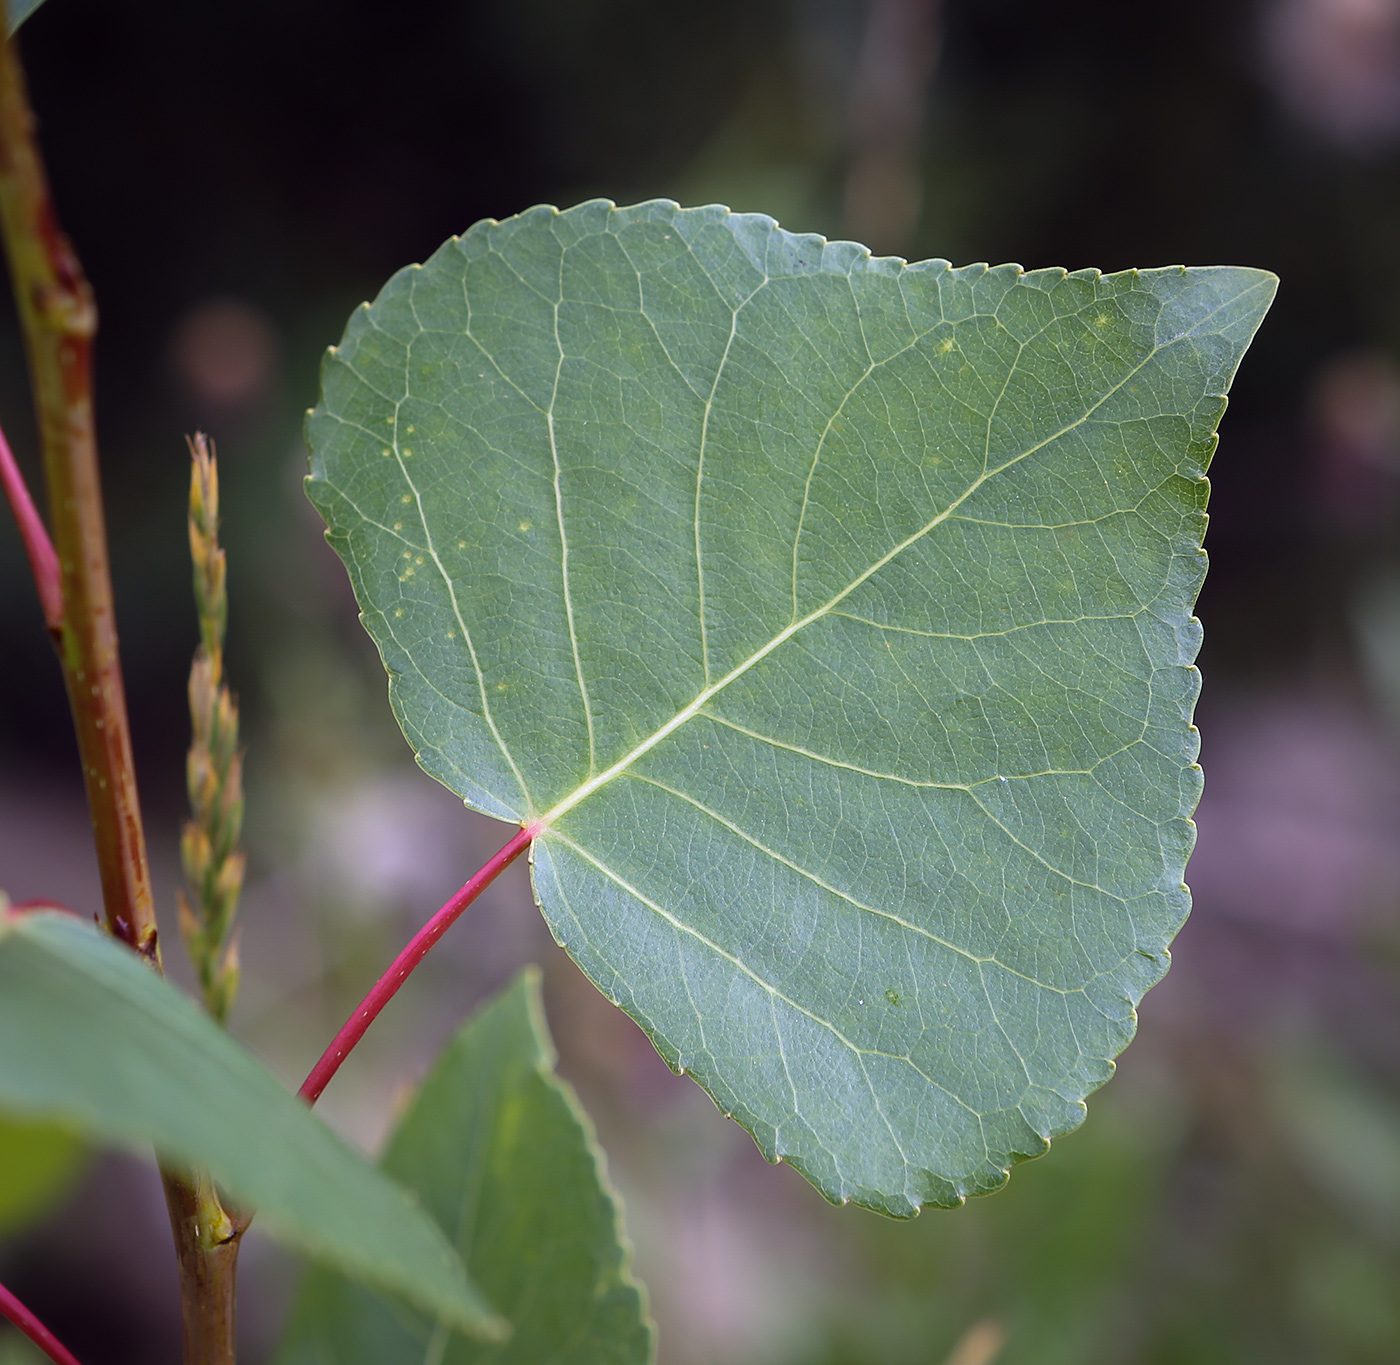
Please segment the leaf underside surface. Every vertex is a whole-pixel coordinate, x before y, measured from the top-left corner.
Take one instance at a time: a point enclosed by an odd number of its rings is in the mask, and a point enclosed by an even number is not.
[[[468,1330],[498,1336],[501,1325],[477,1290],[467,1282],[459,1259],[437,1228],[397,1185],[345,1145],[259,1062],[127,948],[72,916],[55,912],[8,912],[0,902],[0,1110],[62,1119],[95,1136],[139,1148],[153,1143],[164,1156],[207,1170],[243,1206],[252,1208],[280,1240],[340,1269],[407,1296]]]
[[[1240,267],[1068,273],[873,258],[862,246],[787,233],[766,217],[655,201],[624,210],[597,201],[481,224],[392,279],[325,362],[322,403],[310,417],[311,497],[326,519],[388,670],[392,705],[422,765],[479,811],[535,826],[533,885],[552,932],[599,987],[642,1025],[671,1066],[691,1073],[772,1159],[788,1159],[826,1194],[900,1216],[998,1187],[1009,1168],[1082,1120],[1084,1096],[1107,1079],[1190,904],[1183,880],[1201,781],[1193,726],[1208,465],[1230,380],[1275,291],[1273,275]]]
[[[424,1359],[459,1365],[645,1365],[652,1357],[652,1335],[642,1291],[629,1274],[630,1251],[621,1240],[619,1211],[589,1122],[569,1087],[554,1074],[554,1052],[543,1017],[536,971],[525,973],[447,1044],[400,1123],[381,1163],[386,1171],[411,1190],[457,1247],[472,1277],[513,1326],[512,1336],[502,1347],[476,1343],[323,1269],[312,1270],[304,1284],[278,1365],[419,1365]]]
[[[28,17],[42,4],[44,0],[6,0],[7,33],[13,34]]]

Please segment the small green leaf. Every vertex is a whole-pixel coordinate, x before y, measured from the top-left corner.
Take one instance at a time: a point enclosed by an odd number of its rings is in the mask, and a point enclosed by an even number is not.
[[[83,1167],[86,1148],[80,1137],[69,1128],[56,1124],[19,1121],[0,1114],[0,1236],[17,1231],[36,1219],[69,1188]]]
[[[6,0],[8,23],[8,33],[13,34],[28,17],[42,4],[44,0]]]
[[[392,705],[423,766],[480,811],[534,827],[534,888],[552,931],[604,993],[641,1023],[672,1067],[690,1072],[774,1160],[789,1159],[828,1196],[903,1216],[999,1187],[1010,1167],[1082,1121],[1085,1096],[1107,1079],[1190,904],[1183,878],[1201,781],[1192,719],[1208,465],[1228,386],[1277,285],[1266,271],[1223,267],[1073,273],[874,258],[859,245],[784,232],[769,218],[657,201],[622,210],[600,201],[481,224],[391,280],[325,363],[322,403],[309,420],[310,486],[389,672]]]
[[[0,909],[0,1107],[12,1112],[59,1119],[101,1138],[138,1148],[152,1143],[165,1156],[208,1170],[234,1200],[252,1208],[281,1240],[348,1273],[394,1290],[470,1331],[491,1335],[501,1328],[443,1236],[402,1191],[342,1142],[251,1055],[127,949],[68,914]]]
[[[629,1275],[630,1253],[621,1238],[619,1213],[591,1127],[570,1088],[553,1073],[554,1053],[546,1028],[534,969],[520,977],[447,1045],[406,1113],[384,1157],[383,1168],[420,1196],[424,1207],[453,1239],[473,1277],[514,1326],[505,1347],[481,1347],[319,1268],[309,1273],[279,1365],[417,1365],[426,1358],[452,1365],[642,1365],[651,1358],[651,1333],[641,1288]]]

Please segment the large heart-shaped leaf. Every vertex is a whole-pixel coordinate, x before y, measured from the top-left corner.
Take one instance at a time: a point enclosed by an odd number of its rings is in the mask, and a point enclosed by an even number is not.
[[[619,1213],[589,1121],[571,1091],[553,1072],[554,1053],[544,1020],[536,972],[530,970],[492,1002],[445,1047],[400,1122],[383,1158],[383,1168],[415,1193],[457,1247],[474,1279],[513,1326],[506,1346],[473,1343],[322,1268],[311,1272],[303,1288],[278,1365],[418,1365],[426,1359],[456,1365],[644,1365],[651,1357],[651,1333],[641,1289],[628,1273],[629,1252],[620,1238]]]
[[[7,0],[7,32],[13,34],[19,27],[39,6],[44,0]]]
[[[1272,275],[1234,267],[1077,274],[873,258],[860,246],[782,232],[769,218],[654,202],[623,210],[598,202],[481,224],[391,281],[326,362],[323,401],[309,422],[312,498],[325,516],[389,671],[394,708],[423,765],[479,810],[532,825],[535,890],[553,932],[591,977],[776,1158],[787,1158],[828,1194],[900,1215],[997,1187],[1009,1166],[1081,1121],[1084,1096],[1106,1079],[1189,905],[1182,879],[1200,784],[1193,727],[1206,479],[1226,388],[1275,290]]]
[[[437,1228],[401,1189],[345,1145],[259,1062],[125,947],[66,913],[8,911],[0,898],[0,1108],[10,1112],[60,1118],[91,1134],[131,1146],[153,1145],[166,1156],[206,1170],[237,1200],[259,1211],[260,1220],[284,1241],[348,1273],[397,1292],[468,1331],[498,1339],[504,1326],[466,1278],[460,1260]]]

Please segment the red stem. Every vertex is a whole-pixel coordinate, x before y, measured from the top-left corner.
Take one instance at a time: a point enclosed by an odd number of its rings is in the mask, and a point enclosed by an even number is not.
[[[39,514],[3,431],[0,428],[0,480],[19,528],[23,544],[28,557],[48,629],[52,632],[61,630],[64,612],[61,574],[58,557],[43,521]]]
[[[52,900],[40,899],[9,903],[7,908],[10,913],[16,914],[49,911],[61,913],[77,918],[82,918],[78,913],[67,906]]]
[[[62,1345],[50,1330],[11,1292],[0,1283],[0,1313],[22,1332],[58,1365],[80,1365],[75,1356]]]
[[[411,940],[345,1023],[303,1083],[298,1094],[309,1104],[314,1104],[349,1053],[359,1042],[374,1020],[432,948],[463,912],[532,841],[538,831],[536,826],[523,827],[481,868],[464,884]]]

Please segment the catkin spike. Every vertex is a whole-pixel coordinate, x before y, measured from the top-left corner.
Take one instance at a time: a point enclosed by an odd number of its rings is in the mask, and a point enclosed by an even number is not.
[[[188,440],[192,459],[189,507],[189,535],[200,640],[191,668],[188,691],[192,730],[185,777],[192,816],[182,830],[181,854],[187,889],[179,895],[179,926],[200,982],[206,1010],[222,1023],[226,1020],[237,991],[240,972],[236,939],[229,940],[245,873],[245,858],[238,846],[243,814],[242,769],[237,705],[223,679],[223,649],[227,617],[226,558],[218,542],[218,474],[213,443],[200,432]]]

